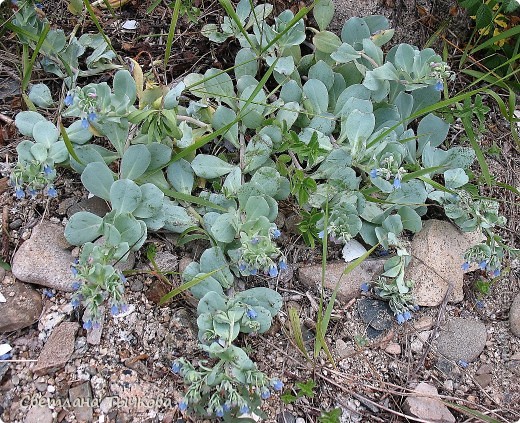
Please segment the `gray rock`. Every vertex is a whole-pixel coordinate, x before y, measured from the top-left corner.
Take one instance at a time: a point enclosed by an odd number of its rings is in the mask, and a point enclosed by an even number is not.
[[[487,387],[492,381],[492,375],[487,373],[484,374],[476,375],[474,378],[477,383],[483,388]]]
[[[65,365],[74,351],[75,343],[75,335],[78,329],[78,324],[74,322],[65,322],[56,327],[48,339],[41,352],[35,367],[33,368],[33,372],[38,376],[54,371],[65,366]]]
[[[4,303],[0,303],[0,332],[4,332],[15,331],[31,325],[37,321],[42,311],[42,303],[41,294],[35,290],[20,282],[15,280],[8,284],[0,284],[0,291],[7,301]]]
[[[15,254],[12,264],[12,272],[15,277],[24,282],[40,285],[55,289],[69,292],[73,291],[72,285],[73,279],[71,272],[71,266],[74,260],[69,250],[71,247],[66,240],[64,236],[64,228],[60,225],[54,224],[47,221],[44,221],[34,228],[30,238],[22,244]]]
[[[481,321],[470,319],[456,318],[452,318],[443,329],[437,339],[437,349],[438,353],[451,360],[456,362],[463,361],[468,363],[477,359],[484,349],[487,338],[487,333],[485,325]]]
[[[163,272],[175,272],[178,266],[179,261],[177,256],[167,251],[159,251],[156,255],[154,260],[159,270]]]
[[[71,403],[74,407],[74,412],[76,419],[80,422],[92,422],[93,418],[92,401],[92,394],[91,387],[89,382],[85,382],[75,387],[69,389],[69,399]]]
[[[463,32],[468,19],[466,16],[454,17],[449,14],[450,9],[445,2],[437,2],[430,0],[333,0],[336,8],[334,17],[328,29],[339,34],[340,34],[344,23],[347,19],[354,16],[363,17],[370,15],[383,15],[390,19],[390,27],[395,29],[395,34],[393,39],[390,43],[391,46],[399,42],[404,42],[415,45],[423,45],[426,40],[430,38],[431,34],[431,28],[428,28],[427,16],[419,15],[419,5],[426,14],[430,14],[440,21],[449,19],[454,28],[460,28],[459,31]]]
[[[412,395],[407,397],[404,403],[404,408],[406,412],[420,419],[435,423],[451,423],[456,421],[454,417],[440,399],[436,388],[421,381],[414,390]]]
[[[511,306],[509,314],[509,319],[510,327],[511,331],[515,336],[520,337],[520,293],[516,295]]]
[[[182,258],[181,258],[178,265],[178,271],[181,276],[182,274],[189,264],[194,261],[191,257],[187,256]]]
[[[350,273],[347,275],[342,275],[348,264],[343,261],[332,261],[328,263],[326,267],[324,285],[326,289],[334,290],[337,283],[341,277],[341,280],[337,295],[337,298],[341,301],[346,302],[354,298],[359,297],[361,293],[360,287],[363,282],[370,282],[383,271],[383,266],[386,258],[379,258],[375,259],[368,259],[363,262]],[[312,288],[321,287],[321,265],[313,265],[300,268],[298,272],[299,281]]]
[[[87,211],[92,213],[98,216],[103,217],[110,211],[110,209],[106,201],[100,198],[94,196],[90,198],[85,199],[67,208],[66,213],[69,218],[76,213],[82,211]]]
[[[473,233],[462,233],[454,226],[448,222],[436,220],[430,220],[425,222],[421,231],[415,235],[410,250],[413,258],[406,272],[406,278],[414,281],[414,296],[417,304],[421,306],[436,306],[441,304],[450,285],[454,285],[449,301],[456,303],[462,301],[464,297],[463,288],[463,282],[464,272],[461,267],[464,260],[463,255],[468,248],[482,240],[482,235]]]
[[[48,407],[44,406],[43,407],[37,406],[33,406],[28,412],[25,418],[24,423],[53,423],[54,419],[53,418],[52,412]]]
[[[288,411],[284,411],[278,415],[277,418],[277,423],[296,423],[296,418],[293,414]]]
[[[363,298],[358,301],[358,312],[363,322],[369,325],[378,331],[382,331],[388,329],[392,326],[393,319],[392,316],[392,312],[387,302],[378,300]]]

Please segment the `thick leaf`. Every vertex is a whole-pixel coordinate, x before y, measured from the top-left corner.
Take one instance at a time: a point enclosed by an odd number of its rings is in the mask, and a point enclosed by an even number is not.
[[[140,177],[147,169],[151,161],[151,155],[148,149],[145,145],[139,144],[141,145],[131,145],[125,152],[122,159],[120,173],[121,171],[121,178],[126,179],[134,180]]]
[[[126,70],[120,70],[114,75],[113,87],[113,91],[116,98],[121,99],[128,98],[129,102],[131,105],[135,102],[137,93],[136,86],[135,82],[130,73]]]
[[[33,137],[37,143],[41,143],[48,148],[59,139],[59,131],[55,125],[48,121],[42,121],[36,123],[33,128]]]
[[[94,195],[107,201],[110,201],[110,193],[111,187],[114,182],[114,176],[112,172],[105,163],[99,162],[92,162],[87,165],[81,176],[81,181],[87,190]]]
[[[128,179],[120,179],[113,183],[110,190],[110,199],[113,209],[117,210],[118,213],[133,212],[138,206],[142,198],[142,194],[138,185],[134,182]]]
[[[32,86],[29,92],[28,96],[31,101],[38,107],[46,108],[51,106],[54,102],[49,88],[46,84],[40,83],[41,84],[36,84]]]
[[[211,155],[199,154],[194,159],[191,164],[194,171],[197,176],[202,177],[206,179],[211,179],[219,177],[225,175],[233,170],[234,166],[226,162],[215,156]]]
[[[218,216],[211,226],[211,232],[215,239],[220,242],[227,243],[231,243],[234,239],[236,235],[237,231],[233,224],[234,216],[232,213],[226,213]]]
[[[92,213],[84,211],[80,211],[71,216],[67,224],[64,234],[68,242],[73,245],[81,245],[94,240],[101,235],[101,227],[103,222],[102,218]]]
[[[189,162],[183,159],[181,159],[169,165],[167,169],[167,178],[176,191],[187,194],[191,194],[193,188],[194,182],[194,175],[193,170]]]
[[[303,87],[304,94],[310,102],[312,106],[311,113],[315,114],[319,114],[327,111],[328,101],[328,92],[327,88],[323,82],[319,80],[315,79],[309,79]]]
[[[15,125],[22,135],[27,136],[31,136],[32,138],[33,132],[33,128],[36,123],[46,121],[45,117],[38,113],[33,111],[22,111],[17,114],[15,118]]]
[[[335,8],[332,0],[316,0],[313,10],[313,15],[317,23],[320,30],[325,30],[331,22],[334,15]]]
[[[318,51],[328,54],[330,54],[334,52],[340,47],[342,43],[339,37],[335,34],[329,31],[323,31],[313,36],[313,43]]]
[[[416,233],[420,231],[422,227],[422,222],[421,218],[417,213],[417,212],[410,207],[404,206],[399,208],[398,213],[401,218],[402,226],[406,229]]]
[[[235,108],[235,99],[236,95],[234,89],[233,83],[229,75],[221,70],[212,68],[207,70],[204,75],[205,83],[204,81],[205,96],[227,103],[231,108]]]
[[[138,207],[133,211],[133,215],[140,218],[150,218],[157,214],[161,211],[163,204],[164,194],[155,184],[147,183],[140,186],[142,196],[141,201]]]
[[[236,113],[232,110],[225,106],[219,105],[215,111],[212,117],[212,126],[216,131],[232,123],[236,120]],[[225,139],[232,143],[235,147],[239,148],[238,131],[238,121],[223,135],[224,139]]]

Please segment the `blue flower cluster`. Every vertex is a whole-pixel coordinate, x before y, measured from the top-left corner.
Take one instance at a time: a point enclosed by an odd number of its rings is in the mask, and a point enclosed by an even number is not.
[[[41,193],[51,198],[56,198],[58,193],[53,183],[56,177],[56,171],[48,164],[34,161],[30,163],[23,163],[19,162],[13,170],[10,177],[9,184],[15,189],[15,195],[17,199],[22,199],[28,196],[32,199],[37,197]]]
[[[501,272],[499,263],[492,264],[491,261],[485,260],[478,261],[466,261],[462,263],[461,268],[464,272],[470,269],[472,263],[478,264],[478,268],[483,271],[487,271],[492,277],[496,277],[500,276]]]

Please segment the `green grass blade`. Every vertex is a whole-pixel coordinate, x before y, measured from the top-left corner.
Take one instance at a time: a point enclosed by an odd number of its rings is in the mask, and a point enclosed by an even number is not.
[[[196,285],[204,280],[208,277],[211,276],[221,270],[222,270],[222,267],[214,270],[199,277],[197,277],[188,282],[182,284],[168,293],[163,296],[160,300],[159,305],[162,305],[169,300],[174,297]]]
[[[154,0],[154,2],[150,5],[146,11],[146,14],[149,15],[150,15],[161,2],[163,0]]]
[[[120,63],[123,63],[122,59],[113,47],[110,40],[105,33],[89,1],[90,0],[83,0],[83,2],[89,14],[92,21],[107,44],[109,48],[113,51],[115,55],[118,59]]]
[[[24,61],[24,73],[22,81],[22,91],[26,90],[30,81],[33,67],[38,55],[41,48],[45,40],[50,29],[50,24],[46,23],[35,47],[32,55],[29,61],[27,62]]]
[[[461,120],[462,122],[470,143],[475,152],[476,157],[487,185],[492,187],[492,178],[486,161],[483,153],[476,138],[473,128],[472,122],[469,117],[462,117]]]
[[[273,39],[267,46],[262,49],[261,54],[265,53],[266,51],[282,37],[301,19],[306,15],[307,15],[312,8],[304,7],[303,7],[294,17],[287,25],[287,27],[281,32],[276,36]]]
[[[476,47],[471,50],[470,54],[473,54],[479,51],[493,46],[497,42],[506,39],[516,37],[520,34],[520,26],[517,25],[495,36],[480,44]]]
[[[246,31],[234,9],[233,6],[229,0],[219,0],[219,2],[225,10],[229,17],[233,20],[235,24],[239,29],[242,34],[246,39],[251,48],[256,52],[256,47],[252,41],[250,40],[249,35]]]
[[[292,334],[297,347],[300,350],[307,360],[310,360],[307,350],[304,343],[301,325],[300,317],[299,317],[297,309],[293,307],[289,307],[288,313],[289,315],[289,320]]]
[[[500,421],[480,412],[464,406],[459,404],[454,403],[443,400],[442,402],[448,407],[458,411],[468,416],[468,417],[477,418],[484,422],[489,423],[500,423]]]
[[[64,141],[65,145],[70,156],[79,163],[79,164],[84,165],[75,152],[72,143],[69,138],[65,128],[61,122],[60,120],[59,124],[60,132]]]
[[[178,200],[196,204],[206,207],[215,209],[224,212],[229,211],[223,207],[202,198],[197,197],[187,194],[182,193],[167,189],[161,189],[163,193],[169,196]]]
[[[167,39],[164,60],[164,67],[166,68],[171,55],[171,51],[174,38],[176,25],[179,17],[180,9],[183,0],[176,0],[175,3]]]

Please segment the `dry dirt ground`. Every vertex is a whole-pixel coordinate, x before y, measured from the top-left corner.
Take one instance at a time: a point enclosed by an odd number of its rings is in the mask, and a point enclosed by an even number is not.
[[[520,341],[509,332],[507,316],[514,295],[520,291],[520,264],[511,262],[505,276],[492,285],[489,294],[482,297],[474,288],[474,283],[482,276],[474,273],[467,276],[465,301],[441,308],[426,308],[418,312],[411,323],[393,327],[387,334],[374,340],[367,340],[367,328],[358,317],[356,302],[336,304],[327,337],[334,359],[334,366],[322,354],[316,361],[307,361],[296,347],[288,325],[287,306],[299,309],[305,339],[310,351],[314,337],[313,326],[320,295],[299,284],[294,271],[303,264],[322,262],[320,253],[305,246],[288,218],[284,243],[292,270],[275,284],[288,300],[273,327],[266,335],[243,338],[243,344],[263,372],[283,379],[288,392],[297,393],[296,382],[315,381],[314,396],[301,398],[291,404],[284,404],[278,396],[265,403],[266,421],[294,422],[297,416],[308,422],[316,422],[322,411],[340,407],[342,411],[341,421],[386,422],[407,421],[402,406],[413,382],[425,381],[436,387],[444,400],[455,405],[450,409],[459,421],[479,421],[463,413],[466,406],[501,422],[514,422],[520,419],[520,361],[511,359],[520,353]],[[23,421],[28,409],[23,402],[27,395],[57,394],[66,398],[70,388],[89,381],[93,398],[100,400],[109,394],[129,399],[141,396],[173,399],[172,406],[154,408],[129,403],[118,408],[100,404],[92,409],[95,422],[102,413],[107,421],[127,422],[181,421],[182,416],[175,404],[181,398],[182,382],[169,370],[172,359],[181,355],[194,359],[204,359],[197,347],[193,308],[186,299],[177,299],[162,307],[155,305],[166,291],[151,271],[145,254],[138,254],[136,267],[144,272],[130,278],[131,289],[128,296],[133,312],[125,319],[107,320],[101,343],[95,346],[86,344],[86,333],[81,329],[76,336],[75,352],[66,367],[52,376],[33,377],[28,360],[37,358],[47,336],[46,329],[53,318],[80,322],[80,316],[70,311],[68,294],[60,293],[44,298],[44,319],[32,327],[13,333],[1,334],[0,340],[17,347],[20,352],[0,380],[0,421]],[[137,58],[145,71],[153,71],[159,82],[168,83],[190,72],[212,67],[226,68],[233,60],[234,43],[210,44],[199,33],[202,22],[216,22],[220,13],[218,2],[192,1],[203,10],[198,23],[182,20],[178,29],[170,66],[163,70],[154,62],[162,57],[171,10],[162,3],[149,15],[145,10],[150,3],[133,0],[112,16],[103,12],[102,22],[115,47],[122,55]],[[57,187],[61,197],[44,202],[15,201],[5,179],[15,158],[15,147],[20,138],[9,121],[23,108],[19,90],[20,50],[13,38],[8,35],[1,40],[0,85],[0,148],[3,178],[0,182],[0,199],[4,212],[2,223],[2,255],[8,262],[20,244],[29,237],[31,228],[42,219],[64,220],[68,206],[86,196],[79,179],[66,170],[60,171]],[[484,352],[477,361],[464,368],[455,363],[449,366],[439,361],[434,345],[418,343],[417,332],[434,329],[454,316],[480,318],[487,326],[488,338]],[[487,116],[485,132],[481,141],[496,180],[520,188],[520,153],[498,111],[493,109]],[[517,197],[503,188],[492,188],[488,193],[502,200],[502,212],[509,220],[501,235],[512,245],[520,247],[520,208]],[[148,239],[160,252],[171,255],[168,270],[177,270],[177,260],[200,253],[200,245],[185,250],[175,247],[175,238],[159,234]],[[75,24],[65,11],[65,1],[54,0],[43,3],[50,22],[67,30]],[[435,18],[431,21],[422,20],[422,31],[415,43],[421,46],[434,31]],[[80,421],[69,407],[57,407],[55,418],[59,421]],[[139,26],[136,32],[120,32],[117,25],[126,19],[137,19]],[[57,93],[62,88],[42,73],[35,72],[32,78],[48,81]],[[296,3],[275,1],[278,12]],[[287,218],[294,213],[293,206],[288,203],[283,210]],[[468,82],[460,76],[454,90]],[[331,248],[328,259],[337,258],[338,252]],[[479,373],[491,374],[490,381],[479,378]],[[416,11],[417,22],[424,18],[424,13]],[[85,23],[81,31],[95,30]],[[272,282],[257,280],[245,282],[267,284]]]

